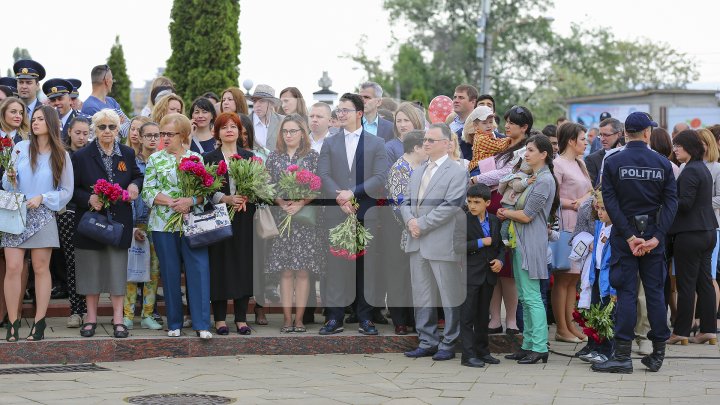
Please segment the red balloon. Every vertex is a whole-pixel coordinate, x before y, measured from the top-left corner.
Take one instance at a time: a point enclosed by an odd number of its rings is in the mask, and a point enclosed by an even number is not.
[[[437,96],[430,102],[428,110],[430,120],[432,124],[439,123],[444,123],[449,114],[453,111],[452,100],[447,96],[441,95]]]

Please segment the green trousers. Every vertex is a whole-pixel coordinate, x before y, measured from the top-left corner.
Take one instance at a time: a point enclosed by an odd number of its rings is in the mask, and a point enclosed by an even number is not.
[[[523,309],[523,317],[524,325],[522,349],[542,353],[548,352],[548,328],[545,308],[541,297],[539,280],[530,278],[527,270],[522,269],[522,257],[519,249],[513,249],[513,273],[518,293],[518,298],[522,305]]]

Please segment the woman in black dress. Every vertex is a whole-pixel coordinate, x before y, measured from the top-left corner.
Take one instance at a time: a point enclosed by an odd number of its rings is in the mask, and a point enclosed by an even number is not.
[[[235,206],[237,210],[232,221],[233,237],[209,246],[210,280],[210,294],[216,331],[220,335],[227,335],[229,331],[225,321],[227,309],[227,301],[233,299],[235,322],[238,334],[251,335],[251,330],[247,324],[246,315],[249,299],[253,294],[253,218],[255,211],[255,205],[248,202],[246,197],[235,195],[235,184],[226,172],[223,188],[212,197],[213,204],[224,203],[229,207]],[[228,165],[234,154],[246,159],[254,157],[252,153],[243,149],[238,141],[242,126],[240,119],[236,113],[221,113],[215,121],[213,136],[221,142],[221,147],[204,155],[204,162],[214,165],[224,160]]]

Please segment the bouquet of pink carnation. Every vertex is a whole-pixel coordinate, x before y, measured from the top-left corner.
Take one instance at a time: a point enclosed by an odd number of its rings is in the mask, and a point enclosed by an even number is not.
[[[118,183],[111,183],[104,179],[99,179],[93,187],[93,191],[97,196],[105,209],[109,208],[111,204],[121,201],[126,202],[130,201],[130,197],[128,191],[123,189]]]
[[[210,165],[204,165],[198,156],[194,155],[181,159],[178,168],[178,180],[181,196],[185,198],[196,196],[210,196],[222,187],[224,180],[223,175],[228,172],[227,164],[222,160],[220,164]],[[169,219],[164,229],[166,231],[172,232],[181,228],[182,222],[182,216],[179,212],[174,212]]]
[[[319,195],[322,183],[320,177],[305,169],[301,169],[296,165],[290,165],[285,172],[281,174],[277,186],[279,197],[286,200],[302,200],[315,198]],[[314,223],[315,219],[315,213],[312,207],[304,207],[294,215],[287,215],[282,221],[278,229],[281,236],[285,232],[289,237],[291,229],[291,223],[294,216],[302,217],[307,222]]]
[[[234,194],[247,197],[249,202],[256,203],[272,203],[274,196],[274,187],[271,183],[271,179],[269,174],[265,167],[261,158],[254,156],[249,159],[243,159],[240,155],[236,154],[231,157],[229,165],[229,177],[233,179],[236,189]],[[234,206],[229,209],[229,215],[232,220],[236,211]]]
[[[353,261],[365,255],[367,246],[373,237],[371,233],[359,221],[356,214],[350,214],[343,223],[331,229],[329,236],[331,255]],[[352,203],[356,210],[359,206],[353,198]]]

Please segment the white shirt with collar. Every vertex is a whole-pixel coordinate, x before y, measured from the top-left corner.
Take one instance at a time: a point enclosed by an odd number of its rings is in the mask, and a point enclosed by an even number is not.
[[[268,125],[264,124],[259,118],[256,114],[253,114],[254,136],[255,141],[259,143],[262,147],[267,147],[266,142],[267,144],[268,132]]]
[[[61,119],[61,130],[64,128],[67,123],[69,117],[73,111],[71,108]]]
[[[329,131],[328,131],[317,141],[316,141],[312,132],[310,134],[311,144],[311,148],[317,152],[320,153],[323,144],[325,139],[331,135]]]
[[[346,154],[348,163],[348,167],[352,170],[352,165],[358,144],[359,144],[360,136],[364,128],[361,127],[354,131],[355,132],[350,132],[343,128],[345,139]]]
[[[436,165],[432,170],[430,180],[433,177],[439,168],[439,167],[450,157],[446,154],[434,161]]]

